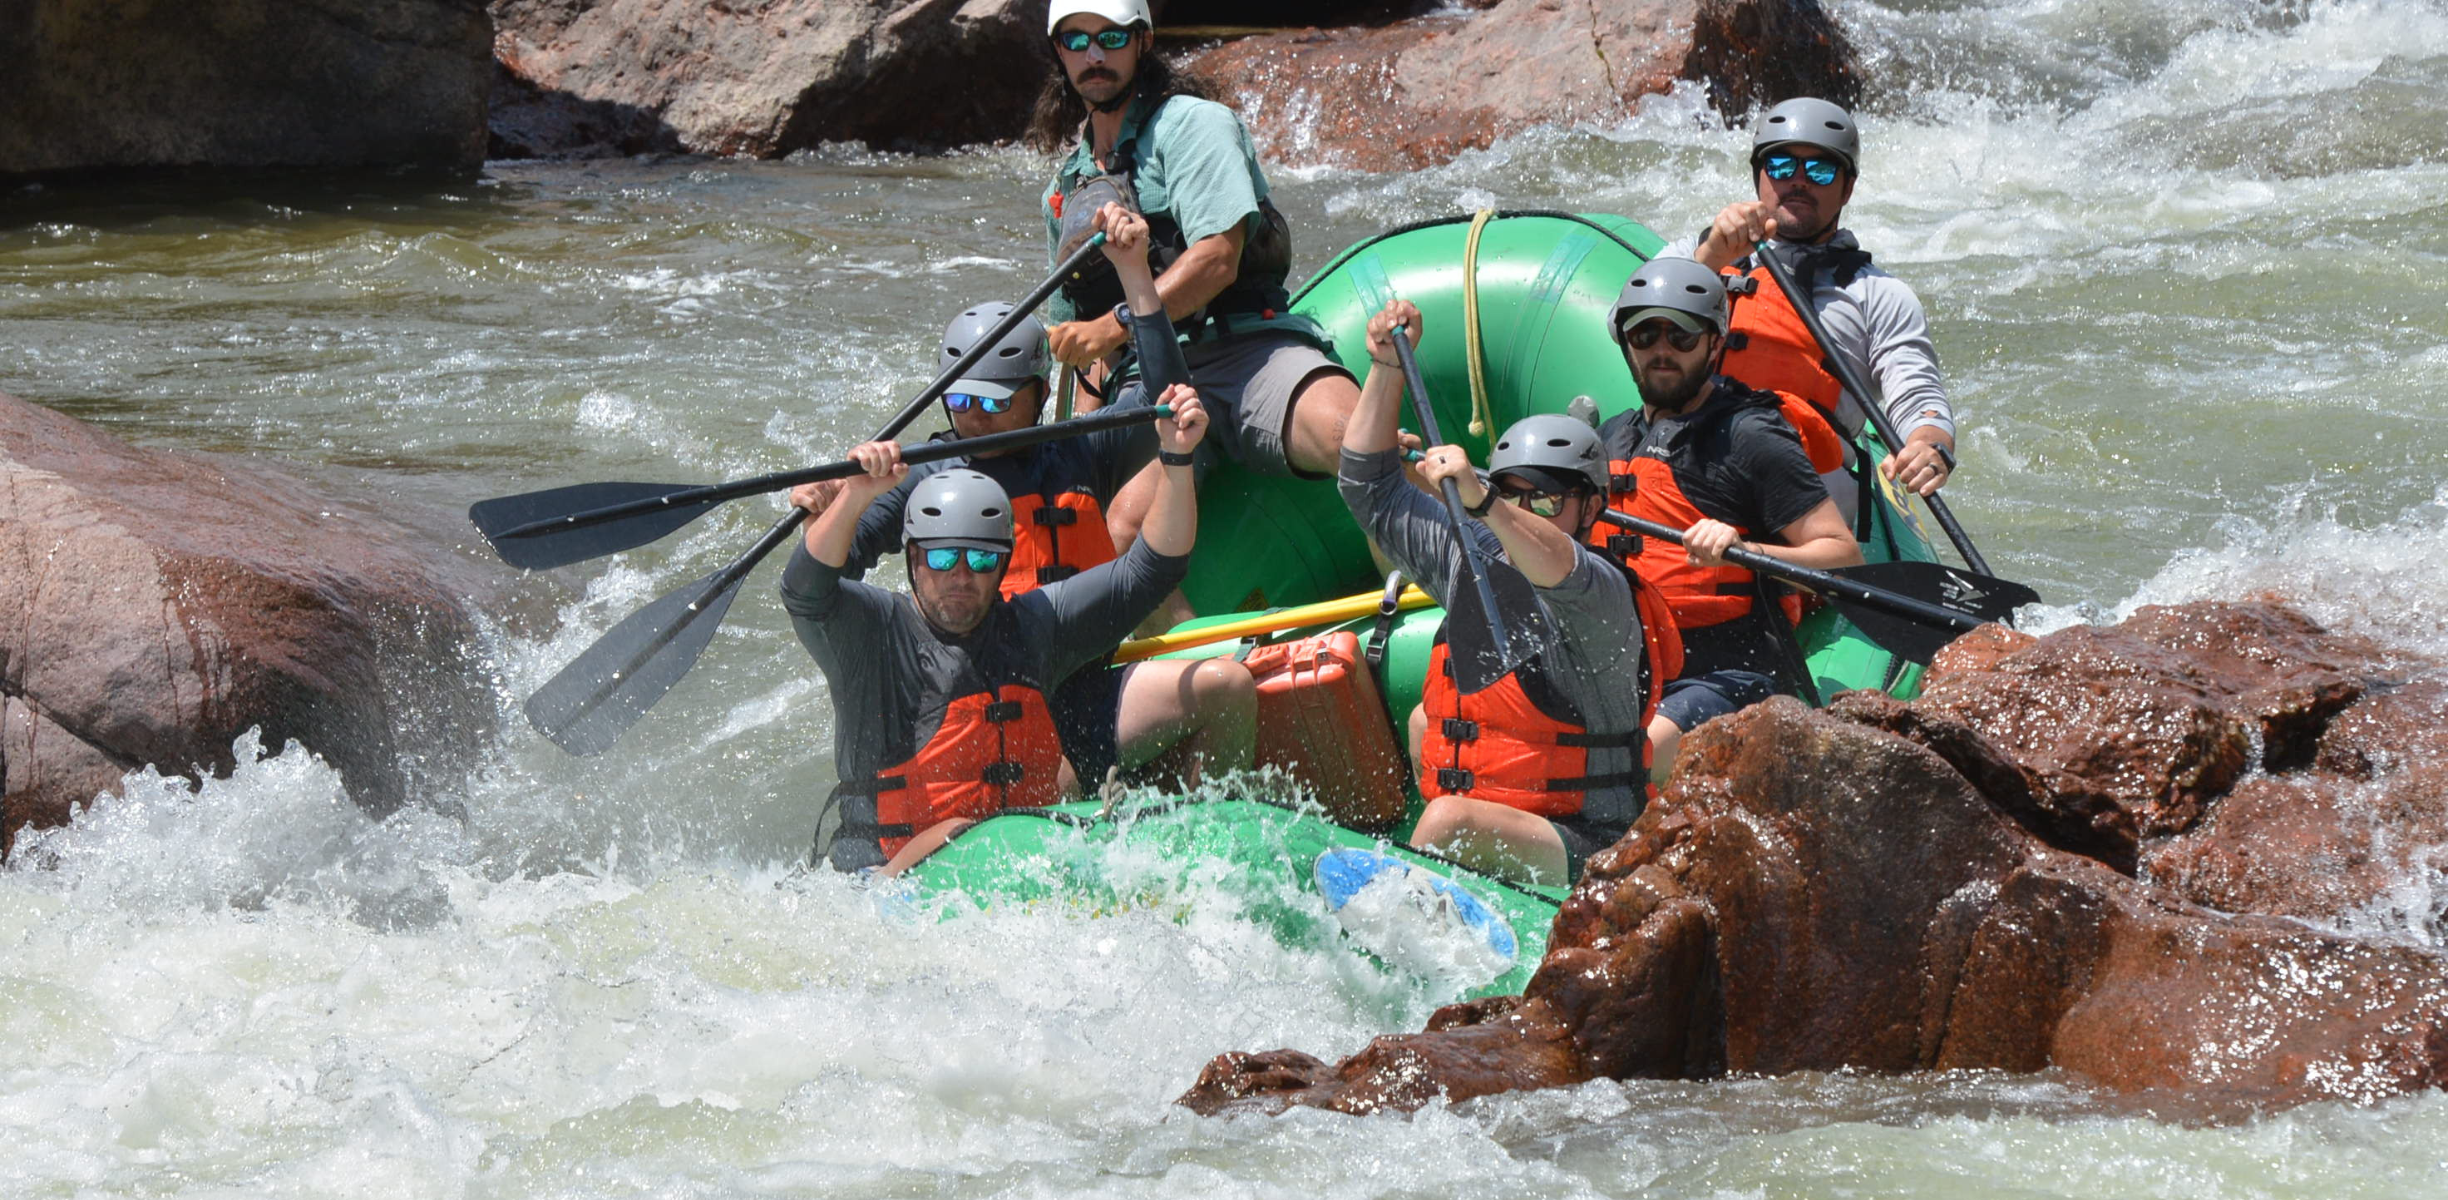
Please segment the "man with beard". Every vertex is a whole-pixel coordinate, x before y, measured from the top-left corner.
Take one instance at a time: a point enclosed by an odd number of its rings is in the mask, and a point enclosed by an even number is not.
[[[1061,799],[1061,746],[1047,697],[1063,679],[1105,654],[1181,580],[1194,541],[1196,520],[1191,454],[1209,423],[1196,394],[1177,384],[1159,399],[1175,411],[1157,423],[1161,475],[1139,542],[1110,562],[1007,599],[999,588],[1014,546],[1013,503],[996,481],[967,468],[936,472],[911,491],[901,522],[912,586],[908,597],[846,579],[856,526],[869,505],[908,476],[896,442],[863,442],[849,455],[865,470],[837,492],[794,494],[817,513],[785,570],[781,592],[797,634],[828,680],[834,707],[834,747],[842,821],[828,853],[835,868],[898,873],[974,822],[1006,809],[1045,806]],[[1232,718],[1185,723],[1172,731],[1185,777],[1248,766],[1254,734],[1254,693]]]
[[[1777,677],[1793,659],[1792,624],[1800,615],[1796,597],[1771,593],[1772,584],[1722,558],[1735,545],[1808,568],[1831,569],[1863,562],[1859,546],[1781,410],[1778,397],[1716,373],[1726,345],[1727,295],[1720,273],[1689,258],[1658,257],[1643,266],[1624,287],[1608,318],[1644,403],[1607,421],[1599,431],[1609,459],[1610,507],[1687,532],[1684,546],[1599,529],[1591,539],[1612,549],[1664,595],[1682,635],[1682,675],[1666,684],[1648,729],[1656,778],[1664,779],[1684,732],[1778,692]]]
[[[1311,320],[1288,312],[1289,229],[1273,204],[1248,133],[1232,110],[1199,96],[1155,52],[1147,0],[1051,0],[1047,27],[1057,67],[1037,105],[1027,140],[1049,150],[1077,141],[1043,196],[1050,260],[1058,263],[1089,235],[1095,209],[1114,199],[1146,215],[1152,228],[1158,290],[1186,345],[1191,382],[1217,414],[1217,442],[1223,453],[1258,473],[1325,477],[1336,469],[1343,428],[1359,396],[1355,379],[1323,353],[1324,336]],[[1050,306],[1049,346],[1057,361],[1083,370],[1109,362],[1128,342],[1114,311],[1121,295],[1103,263],[1073,279]]]
[[[1905,443],[1878,465],[1883,476],[1924,497],[1944,486],[1955,466],[1953,418],[1921,303],[1910,287],[1874,265],[1840,221],[1858,178],[1859,134],[1851,113],[1822,99],[1798,98],[1773,106],[1755,125],[1751,164],[1757,197],[1724,207],[1704,235],[1663,251],[1750,276],[1752,293],[1734,306],[1730,327],[1736,336],[1721,370],[1749,385],[1798,395],[1822,409],[1850,442],[1866,418],[1859,405],[1882,402]],[[1764,241],[1802,287],[1834,345],[1819,346],[1765,267],[1754,262],[1755,247]],[[1880,396],[1850,397],[1827,361],[1840,355]],[[1855,493],[1831,475],[1829,482],[1851,510]]]

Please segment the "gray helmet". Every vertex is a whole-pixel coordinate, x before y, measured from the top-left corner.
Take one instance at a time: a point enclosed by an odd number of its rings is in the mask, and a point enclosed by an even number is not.
[[[1490,479],[1513,475],[1547,493],[1567,493],[1582,485],[1603,494],[1608,488],[1608,463],[1597,431],[1584,421],[1570,415],[1549,413],[1530,415],[1515,422],[1498,437],[1489,460]]]
[[[1850,172],[1858,174],[1859,136],[1854,119],[1844,108],[1824,100],[1806,97],[1787,100],[1764,112],[1755,124],[1752,160],[1755,167],[1762,155],[1786,143],[1802,143],[1822,148],[1841,158]]]
[[[999,340],[991,350],[948,386],[947,391],[980,395],[999,399],[1008,397],[1044,373],[1048,356],[1044,327],[1034,315],[1025,317]],[[953,320],[945,332],[937,369],[948,369],[1014,310],[1009,303],[995,302],[968,309]]]
[[[1723,278],[1718,272],[1688,257],[1657,257],[1642,266],[1624,286],[1608,315],[1609,333],[1619,346],[1623,346],[1626,328],[1654,316],[1664,316],[1686,330],[1722,333],[1728,326],[1728,300]]]
[[[976,471],[961,467],[930,474],[911,490],[904,509],[903,532],[905,540],[923,546],[947,546],[1009,551],[1013,545],[1013,516],[1008,494],[996,481]]]

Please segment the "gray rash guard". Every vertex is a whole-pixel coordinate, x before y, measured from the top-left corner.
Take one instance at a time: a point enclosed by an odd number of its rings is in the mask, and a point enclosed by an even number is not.
[[[1908,438],[1917,427],[1933,426],[1954,437],[1954,413],[1944,385],[1922,304],[1911,287],[1872,263],[1863,267],[1847,287],[1839,288],[1825,274],[1810,281],[1812,304],[1835,346],[1830,348],[1878,391],[1900,437]],[[1847,392],[1838,413],[1848,437],[1866,421],[1859,399]],[[1664,257],[1690,257],[1699,239],[1687,238],[1672,243],[1659,252]]]
[[[1639,683],[1644,640],[1631,585],[1624,572],[1582,544],[1573,569],[1555,587],[1539,590],[1555,631],[1551,646],[1537,661],[1547,682],[1579,712],[1590,734],[1618,734],[1643,729],[1643,700]],[[1405,480],[1396,451],[1365,455],[1343,451],[1338,481],[1342,497],[1356,520],[1399,568],[1441,604],[1460,586],[1465,557],[1449,533],[1442,504],[1422,494]],[[1645,789],[1627,785],[1592,790],[1584,798],[1583,819],[1600,824],[1626,827],[1645,805]],[[1635,749],[1597,746],[1588,751],[1586,774],[1630,773],[1645,777]],[[1492,570],[1510,571],[1499,540],[1483,523],[1465,519],[1462,529],[1478,543]]]
[[[978,628],[962,638],[943,634],[925,620],[910,597],[851,580],[810,556],[802,540],[785,569],[780,590],[797,634],[828,681],[835,714],[835,762],[839,780],[865,781],[912,757],[934,731],[917,728],[925,714],[950,697],[977,690],[979,682],[1024,684],[1049,694],[1066,676],[1108,653],[1184,578],[1189,558],[1160,555],[1142,541],[1116,560],[994,605]],[[835,866],[850,871],[885,861],[876,840],[836,837],[831,854]]]

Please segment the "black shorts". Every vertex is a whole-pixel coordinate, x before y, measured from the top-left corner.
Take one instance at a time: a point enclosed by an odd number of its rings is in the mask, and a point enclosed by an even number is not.
[[[1734,712],[1766,699],[1777,691],[1776,681],[1768,675],[1737,669],[1724,669],[1676,679],[1667,683],[1658,701],[1656,712],[1673,723],[1679,731],[1687,733],[1708,721]]]
[[[1099,662],[1081,668],[1058,685],[1049,700],[1049,708],[1066,756],[1070,759],[1084,793],[1092,795],[1103,782],[1106,771],[1118,761],[1118,710],[1125,668]]]
[[[1562,841],[1567,857],[1566,881],[1568,886],[1578,881],[1588,858],[1611,846],[1628,831],[1629,825],[1602,824],[1574,816],[1548,819]]]

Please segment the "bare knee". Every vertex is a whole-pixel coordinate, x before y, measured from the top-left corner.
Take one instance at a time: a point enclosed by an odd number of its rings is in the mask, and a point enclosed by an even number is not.
[[[1647,734],[1652,754],[1651,778],[1653,782],[1664,783],[1670,776],[1683,731],[1665,716],[1652,717],[1647,727]]]
[[[1423,751],[1424,737],[1427,720],[1424,704],[1414,705],[1407,722],[1407,744],[1411,759],[1415,763],[1419,762]]]
[[[1452,796],[1442,796],[1427,801],[1410,842],[1415,847],[1432,847],[1444,844],[1474,827],[1469,815],[1469,805]]]

